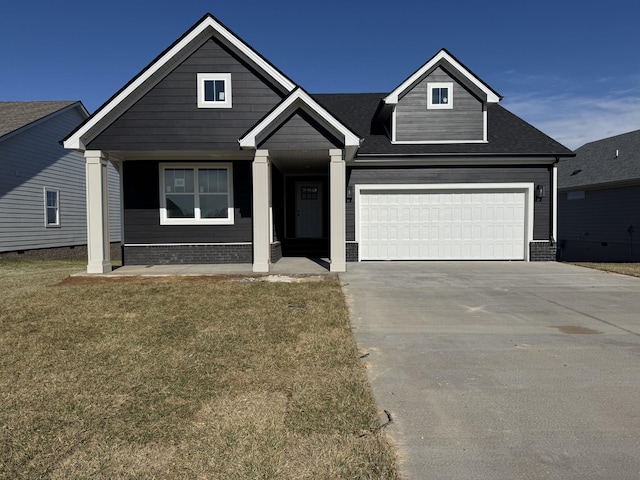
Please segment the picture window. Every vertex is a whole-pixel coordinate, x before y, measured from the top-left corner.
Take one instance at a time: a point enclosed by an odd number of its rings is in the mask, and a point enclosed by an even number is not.
[[[227,164],[167,164],[161,166],[161,224],[233,224],[233,206],[231,166]]]

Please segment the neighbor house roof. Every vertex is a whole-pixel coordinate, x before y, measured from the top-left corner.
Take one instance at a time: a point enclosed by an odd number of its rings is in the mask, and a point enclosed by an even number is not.
[[[0,139],[5,136],[61,110],[80,102],[77,101],[7,101],[5,102],[0,102]]]
[[[460,155],[537,156],[574,156],[570,150],[499,105],[495,104],[488,105],[488,143],[436,144],[393,144],[381,125],[374,123],[375,114],[381,106],[386,93],[368,93],[366,94],[317,94],[313,96],[316,100],[364,140],[358,152],[358,156],[377,155],[400,156],[423,155]]]
[[[560,189],[580,188],[613,184],[640,183],[640,129],[623,134],[588,143],[577,149],[575,158],[561,161],[558,167],[558,185]]]

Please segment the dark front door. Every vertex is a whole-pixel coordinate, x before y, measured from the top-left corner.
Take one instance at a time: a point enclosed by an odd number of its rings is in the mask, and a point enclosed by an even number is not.
[[[295,188],[295,234],[296,238],[321,238],[323,233],[323,194],[322,183],[318,181],[297,181]]]

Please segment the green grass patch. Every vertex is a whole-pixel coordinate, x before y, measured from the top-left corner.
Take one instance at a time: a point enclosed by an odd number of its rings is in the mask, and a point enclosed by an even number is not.
[[[67,278],[69,274],[82,270],[82,262],[5,262],[0,263],[0,440],[0,478],[214,478],[218,479],[283,478],[397,478],[395,453],[386,435],[376,429],[376,409],[349,326],[347,308],[336,277],[313,282],[292,283],[238,282],[212,277],[154,278]]]

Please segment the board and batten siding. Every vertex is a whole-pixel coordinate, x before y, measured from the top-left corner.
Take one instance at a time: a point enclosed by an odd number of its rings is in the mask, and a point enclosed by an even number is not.
[[[86,218],[85,162],[82,154],[64,149],[58,142],[86,118],[76,109],[70,109],[24,130],[0,142],[0,163],[2,170],[0,177],[0,252],[7,252],[83,245],[87,245]],[[120,241],[120,210],[119,179],[117,171],[110,164],[108,169],[109,179],[110,233],[112,243]],[[44,191],[45,187],[59,191],[60,227],[45,227]]]
[[[89,149],[114,150],[172,150],[176,151],[195,150],[238,150],[238,140],[279,102],[285,96],[248,64],[215,39],[209,39],[99,135],[89,143]],[[231,73],[232,108],[198,108],[197,101],[197,73]]]
[[[483,103],[466,88],[442,68],[438,67],[418,83],[399,100],[396,109],[396,135],[395,140],[399,142],[408,141],[464,141],[475,140],[480,141],[484,139],[484,124]],[[453,109],[427,109],[428,84],[432,82],[453,82]]]
[[[640,186],[622,186],[614,188],[581,190],[577,196],[575,191],[563,191],[559,193],[558,204],[559,219],[558,224],[558,237],[562,255],[561,259],[567,261],[604,261],[621,262],[640,261],[640,190]],[[568,199],[570,193],[574,199]],[[630,225],[633,231],[629,232]]]
[[[547,196],[534,204],[534,219],[533,240],[549,240],[552,228],[551,221],[551,172],[549,166],[485,166],[481,167],[465,166],[458,167],[356,167],[348,168],[347,174],[348,184],[355,192],[355,186],[360,185],[387,184],[410,185],[477,183],[532,183],[536,185],[546,185]],[[346,204],[346,241],[355,241],[355,198]]]
[[[160,161],[125,161],[123,165],[124,171],[124,213],[125,245],[184,244],[215,243],[239,243],[252,241],[251,195],[252,191],[251,173],[252,163],[248,161],[232,161],[234,216],[234,225],[160,225]]]

